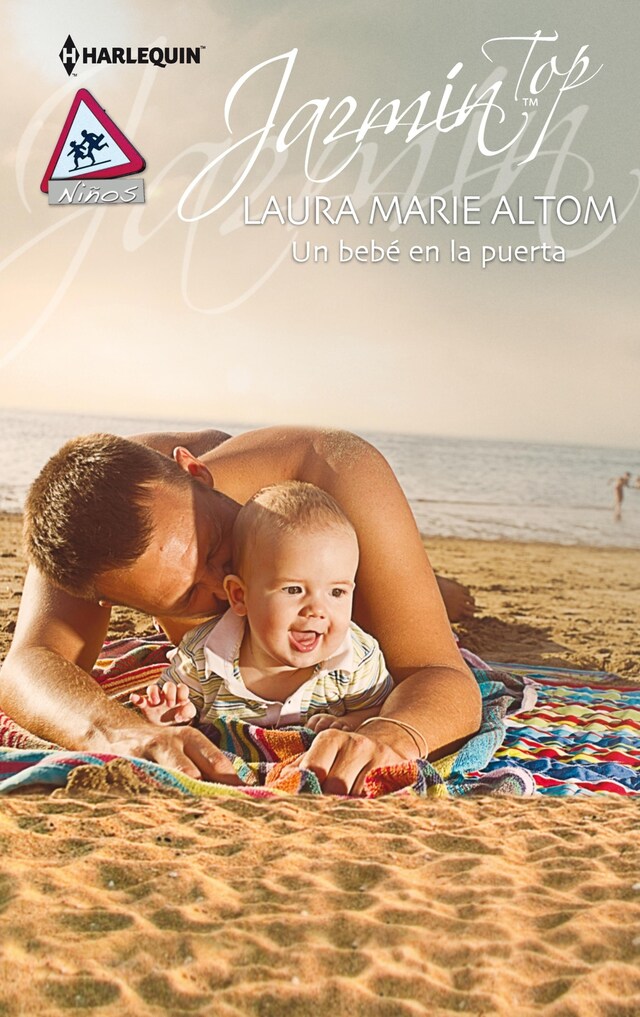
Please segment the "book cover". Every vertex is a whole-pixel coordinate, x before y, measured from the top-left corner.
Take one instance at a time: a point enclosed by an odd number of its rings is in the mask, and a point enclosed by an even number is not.
[[[587,671],[632,682],[640,673],[637,637],[640,474],[638,431],[639,35],[636,0],[323,0],[214,0],[83,3],[3,0],[0,325],[0,660],[13,639],[24,577],[19,518],[28,484],[59,445],[74,434],[222,428],[232,434],[275,423],[354,431],[383,451],[401,481],[436,571],[458,581],[451,614],[465,647],[502,664]],[[624,856],[636,828],[630,804],[598,793],[638,794],[632,743],[610,745],[594,726],[583,751],[606,753],[596,777],[570,777],[549,794],[588,790],[578,825],[562,827],[558,811],[495,800],[454,814],[448,803],[376,803],[375,821],[341,801],[309,817],[309,800],[188,807],[169,799],[91,804],[92,775],[77,778],[81,802],[11,799],[0,843],[0,908],[11,942],[0,1009],[17,1014],[33,996],[38,1006],[135,1012],[306,1013],[537,1012],[561,999],[574,1012],[631,1012],[638,998],[635,876]],[[616,700],[613,729],[638,727]],[[132,615],[119,613],[111,635],[130,635]]]

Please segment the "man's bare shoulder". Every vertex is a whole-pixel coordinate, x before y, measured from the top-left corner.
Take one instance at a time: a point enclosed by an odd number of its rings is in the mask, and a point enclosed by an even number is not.
[[[230,438],[201,457],[207,465],[233,460],[245,459],[257,463],[263,459],[288,471],[293,466],[298,467],[310,458],[332,459],[337,462],[342,459],[351,459],[360,447],[368,445],[364,440],[347,431],[335,429],[295,426],[272,426],[251,430]]]
[[[184,432],[153,432],[141,433],[129,436],[129,440],[151,447],[165,455],[171,457],[176,446],[185,446],[195,457],[202,457],[230,438],[229,433],[216,429],[203,430]]]
[[[239,477],[245,474],[253,474],[260,487],[289,479],[295,479],[313,443],[314,429],[305,428],[272,426],[248,431],[230,438],[202,456],[202,461],[213,471],[216,487],[223,480],[231,479],[232,475]]]
[[[311,427],[273,426],[246,432],[229,440],[201,457],[212,473],[216,487],[242,502],[264,486],[289,480],[301,480],[316,484],[332,492],[339,476],[348,476],[349,469],[365,448],[374,451],[364,440],[346,431]]]

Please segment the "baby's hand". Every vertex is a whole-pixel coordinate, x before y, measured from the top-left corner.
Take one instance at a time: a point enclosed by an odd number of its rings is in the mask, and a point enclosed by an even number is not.
[[[325,730],[332,729],[351,730],[352,726],[348,721],[346,716],[337,717],[329,713],[324,713],[320,712],[313,715],[306,721],[305,726],[316,733]]]
[[[156,684],[148,686],[145,695],[131,693],[129,700],[145,717],[150,722],[157,725],[168,725],[188,723],[193,720],[197,713],[195,705],[189,701],[189,687],[182,683],[178,684],[169,681],[162,687]]]

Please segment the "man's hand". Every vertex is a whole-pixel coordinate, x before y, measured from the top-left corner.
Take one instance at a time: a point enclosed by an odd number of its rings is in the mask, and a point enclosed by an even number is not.
[[[298,764],[301,769],[311,770],[317,775],[325,794],[362,796],[364,792],[364,780],[369,770],[388,765],[396,765],[406,762],[406,757],[386,743],[360,734],[334,729],[330,729],[320,733],[315,739],[310,749],[303,755]]]
[[[113,741],[110,750],[115,753],[146,759],[157,763],[169,769],[177,770],[193,778],[236,785],[241,783],[228,756],[215,746],[204,734],[192,727],[154,727],[150,725],[137,730],[134,740],[130,735],[121,743]]]

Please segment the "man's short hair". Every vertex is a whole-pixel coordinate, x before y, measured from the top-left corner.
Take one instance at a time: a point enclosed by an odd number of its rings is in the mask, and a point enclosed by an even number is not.
[[[110,434],[92,434],[70,440],[48,461],[29,489],[25,507],[24,528],[25,549],[30,562],[56,586],[84,599],[98,599],[96,580],[106,571],[131,565],[142,555],[149,545],[152,535],[150,507],[154,482],[179,484],[192,482],[190,477],[171,459],[144,445]]]
[[[233,555],[234,571],[241,576],[246,555],[250,553],[251,545],[262,539],[274,539],[277,535],[330,529],[348,531],[356,538],[354,527],[342,509],[331,495],[312,484],[299,481],[288,481],[261,489],[242,507],[236,519],[233,532]]]

